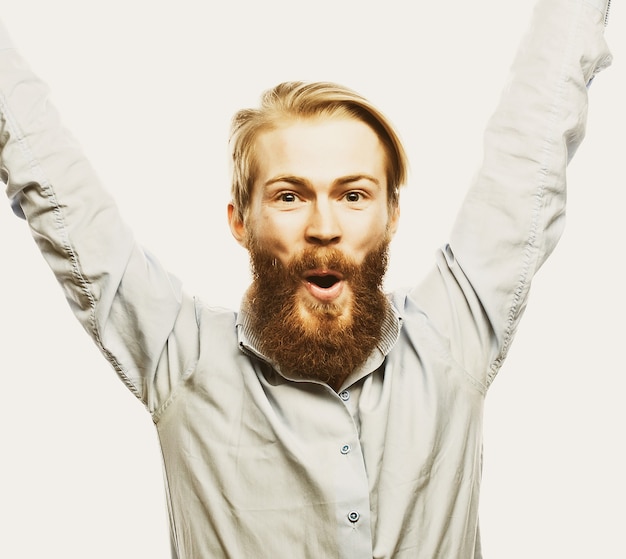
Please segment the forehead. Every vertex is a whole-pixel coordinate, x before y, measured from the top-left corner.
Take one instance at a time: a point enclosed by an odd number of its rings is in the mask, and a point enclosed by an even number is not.
[[[384,185],[386,174],[386,154],[382,143],[372,128],[362,121],[350,117],[312,118],[284,121],[271,128],[260,133],[255,142],[257,181],[265,182],[275,176],[283,174],[300,176],[312,182],[318,181],[331,181],[343,176],[356,175],[375,175]]]

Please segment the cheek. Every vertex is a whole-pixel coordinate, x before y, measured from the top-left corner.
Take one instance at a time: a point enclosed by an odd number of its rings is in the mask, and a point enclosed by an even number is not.
[[[367,220],[354,220],[351,224],[346,227],[346,235],[351,236],[355,245],[368,250],[373,246],[377,246],[382,241],[390,237],[389,222],[387,215],[381,213],[373,216]]]
[[[297,220],[284,215],[278,217],[271,215],[262,215],[249,224],[248,231],[249,236],[253,238],[258,245],[276,254],[289,254],[298,245],[298,241],[302,234],[300,225]]]

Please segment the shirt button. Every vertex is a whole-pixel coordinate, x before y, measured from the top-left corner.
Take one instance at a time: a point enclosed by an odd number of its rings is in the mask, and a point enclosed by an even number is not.
[[[348,454],[351,450],[351,446],[348,444],[346,444],[342,446],[340,452],[345,455],[346,454]]]
[[[348,390],[345,390],[339,393],[339,395],[342,401],[348,401],[350,397],[350,394]]]
[[[349,521],[353,523],[355,523],[359,520],[360,516],[360,514],[356,511],[350,511],[347,516]]]

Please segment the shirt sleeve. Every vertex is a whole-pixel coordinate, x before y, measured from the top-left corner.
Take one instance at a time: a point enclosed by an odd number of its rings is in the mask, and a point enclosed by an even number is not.
[[[416,303],[429,317],[436,330],[446,340],[454,357],[472,375],[486,386],[491,383],[506,355],[526,304],[532,277],[555,247],[564,227],[566,188],[566,167],[582,140],[585,132],[588,85],[598,72],[610,64],[611,58],[604,39],[604,28],[608,10],[608,0],[540,0],[535,8],[530,27],[520,46],[498,107],[488,124],[484,138],[484,159],[458,215],[449,243],[439,254],[436,269],[408,298],[410,304]]]
[[[37,244],[59,282],[74,313],[127,386],[153,412],[166,403],[179,381],[193,367],[198,355],[197,323],[194,302],[184,294],[179,281],[164,270],[155,258],[139,246],[75,140],[63,127],[57,113],[48,100],[48,88],[33,73],[12,44],[5,30],[0,26],[0,108],[2,177],[7,186],[7,193],[16,214],[27,220]],[[19,263],[11,263],[11,267],[19,274]]]

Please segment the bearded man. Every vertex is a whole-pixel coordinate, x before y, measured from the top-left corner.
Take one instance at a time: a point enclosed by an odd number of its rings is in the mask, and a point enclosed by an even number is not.
[[[406,156],[395,131],[382,114],[358,94],[332,83],[283,83],[264,95],[260,108],[239,112],[232,123],[233,197],[228,212],[233,237],[250,252],[253,280],[238,313],[210,308],[185,293],[179,282],[138,246],[79,150],[67,137],[46,100],[46,90],[4,38],[0,58],[0,113],[2,117],[2,166],[15,212],[27,218],[41,249],[66,292],[73,310],[125,383],[147,407],[156,426],[162,448],[174,553],[179,559],[264,557],[273,558],[481,558],[477,508],[482,462],[482,412],[485,395],[508,350],[526,302],[532,276],[552,250],[561,232],[565,195],[565,167],[584,134],[588,82],[611,60],[602,35],[609,2],[581,0],[541,0],[513,68],[513,77],[487,130],[484,164],[462,208],[448,245],[439,252],[433,272],[413,290],[385,295],[382,290],[388,247],[399,221],[399,189],[406,179]]]
[[[381,288],[386,269],[388,245],[398,223],[398,189],[406,177],[406,157],[398,136],[383,116],[362,97],[335,84],[284,83],[264,95],[260,110],[243,110],[235,116],[232,143],[234,173],[233,202],[229,207],[230,225],[236,239],[250,251],[254,280],[245,300],[244,311],[259,348],[286,374],[306,379],[318,379],[339,390],[346,378],[360,367],[377,347],[389,304]]]

